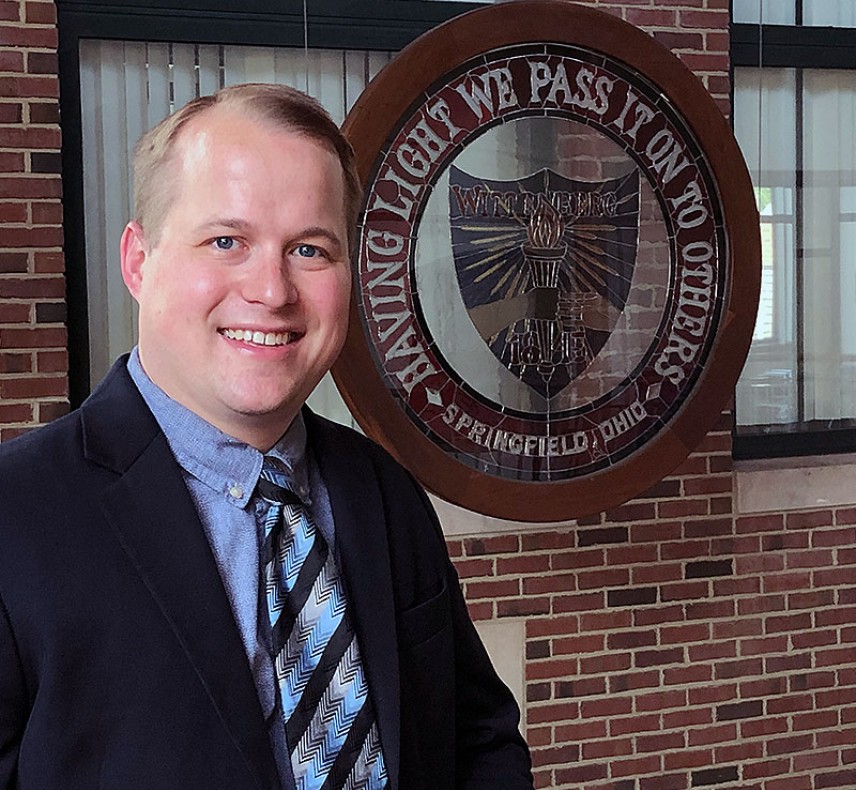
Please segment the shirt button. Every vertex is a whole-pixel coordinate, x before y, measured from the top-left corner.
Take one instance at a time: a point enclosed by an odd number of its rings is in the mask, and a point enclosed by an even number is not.
[[[243,491],[242,487],[234,483],[229,489],[228,493],[232,498],[237,499],[241,499],[243,496]]]

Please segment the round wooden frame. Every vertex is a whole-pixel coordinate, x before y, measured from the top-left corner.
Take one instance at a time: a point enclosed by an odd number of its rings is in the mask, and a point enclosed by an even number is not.
[[[444,452],[415,426],[388,389],[376,367],[355,301],[352,305],[349,332],[344,351],[332,371],[338,389],[363,430],[393,454],[425,487],[444,499],[488,516],[525,521],[562,521],[607,510],[643,492],[674,470],[706,435],[729,404],[751,340],[760,289],[760,233],[752,185],[741,154],[727,121],[695,75],[651,36],[609,14],[562,0],[520,0],[466,13],[425,34],[406,48],[372,81],[347,118],[343,129],[355,148],[360,177],[367,183],[391,132],[429,87],[472,58],[502,47],[543,42],[572,45],[613,58],[657,87],[669,100],[703,150],[718,190],[732,275],[723,294],[724,308],[713,345],[697,382],[670,422],[642,447],[612,467],[579,478],[556,482],[515,481],[481,473]]]

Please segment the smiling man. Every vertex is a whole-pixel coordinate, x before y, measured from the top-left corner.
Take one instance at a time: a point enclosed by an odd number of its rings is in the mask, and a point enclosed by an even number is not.
[[[372,790],[531,789],[529,754],[518,732],[518,708],[493,669],[470,621],[433,511],[418,484],[374,443],[308,412],[303,402],[339,354],[345,337],[350,288],[349,245],[360,195],[350,148],[324,110],[302,93],[279,86],[245,84],[190,103],[141,138],[135,160],[135,216],[120,240],[123,278],[139,306],[139,340],[78,411],[0,449],[0,787],[42,790],[75,788]]]

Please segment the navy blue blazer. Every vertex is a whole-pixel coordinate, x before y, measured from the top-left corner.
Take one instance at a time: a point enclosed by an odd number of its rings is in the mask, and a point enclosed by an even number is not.
[[[196,511],[163,435],[128,374],[123,358],[79,410],[0,448],[0,789],[61,790],[100,788],[163,790],[278,788],[279,783],[253,679],[225,591]],[[309,441],[330,492],[340,557],[390,775],[390,790],[469,788],[520,790],[532,787],[528,751],[517,730],[518,710],[509,692],[496,675],[470,621],[439,526],[423,491],[384,451],[356,433],[306,412]]]

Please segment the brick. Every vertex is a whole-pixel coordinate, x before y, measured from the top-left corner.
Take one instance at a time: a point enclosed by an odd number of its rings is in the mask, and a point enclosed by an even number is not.
[[[518,580],[512,579],[504,579],[502,580],[467,582],[465,588],[465,592],[467,600],[474,600],[482,598],[495,598],[515,596],[520,595],[520,585]]]
[[[733,560],[729,559],[717,560],[699,561],[687,563],[685,575],[687,579],[696,579],[707,578],[717,576],[724,576],[733,574]]]
[[[22,224],[28,222],[28,215],[27,206],[22,203],[0,203],[0,223],[7,224],[11,224],[15,223]]]
[[[685,582],[666,584],[660,586],[660,597],[663,602],[705,598],[709,596],[709,589],[707,581],[695,581],[691,582]]]
[[[63,252],[37,251],[33,254],[34,262],[34,271],[40,274],[45,273],[62,273],[65,269]]]
[[[528,702],[535,702],[550,699],[551,695],[551,683],[529,683],[526,687],[526,698]]]
[[[737,729],[736,725],[721,725],[706,727],[700,730],[694,730],[689,733],[688,742],[689,746],[695,747],[704,746],[710,746],[736,740],[737,736]]]
[[[699,726],[709,726],[713,720],[711,709],[697,708],[684,708],[674,711],[668,711],[663,714],[663,723],[664,729],[686,729]]]
[[[601,675],[605,673],[623,672],[631,668],[632,664],[632,659],[630,653],[615,653],[608,655],[601,655],[593,657],[582,656],[580,659],[580,675]]]
[[[60,348],[64,348],[67,342],[66,331],[62,328],[13,329],[0,327],[0,349]]]
[[[545,639],[546,640],[530,641],[526,643],[526,658],[530,659],[547,658],[551,657],[551,645],[550,641]]]
[[[57,19],[55,6],[53,2],[25,2],[25,18],[28,23],[39,24],[56,24]]]
[[[45,424],[68,413],[70,409],[68,401],[60,401],[40,402],[38,406],[39,423]]]
[[[661,557],[665,560],[683,560],[691,558],[704,557],[709,556],[710,550],[710,542],[706,540],[699,540],[689,541],[685,541],[668,543],[661,545]]]
[[[711,600],[713,601],[693,602],[685,605],[686,620],[703,619],[713,619],[729,617],[733,617],[735,612],[735,601],[731,600]]]
[[[63,240],[62,228],[45,227],[32,228],[8,227],[4,229],[4,244],[11,248],[42,247],[61,247]]]
[[[56,76],[30,76],[25,75],[16,77],[0,76],[0,96],[27,98],[36,97],[45,97],[56,98],[59,94],[59,84]],[[3,32],[0,32],[0,42],[3,37]]]
[[[742,600],[738,602],[738,611],[740,615],[757,614],[775,611],[784,611],[786,608],[786,599],[784,595],[760,595],[750,599]]]
[[[646,499],[650,498],[657,499],[673,498],[681,496],[681,490],[680,481],[676,479],[667,479],[661,481],[636,497],[638,499]]]
[[[646,670],[642,671],[625,672],[613,675],[608,678],[609,690],[611,694],[621,693],[632,690],[651,688],[657,688],[659,685],[659,670]]]
[[[645,774],[655,772],[661,769],[661,764],[660,757],[656,755],[650,755],[625,760],[617,759],[610,760],[610,772],[613,777],[630,776],[635,776],[640,773]],[[628,789],[634,790],[635,786],[635,780],[629,780]],[[659,737],[664,741],[669,740],[661,735]],[[665,743],[663,748],[670,748],[669,744]]]
[[[3,0],[0,4],[0,20],[7,21],[20,21],[20,4],[11,0]]]
[[[610,544],[627,542],[629,538],[627,528],[621,527],[584,530],[579,530],[577,534],[577,544],[580,548],[604,544]]]
[[[527,554],[513,557],[498,557],[494,560],[496,568],[497,575],[508,575],[542,573],[550,570],[551,560],[551,555],[548,554],[538,555]],[[470,562],[480,562],[475,559]]]
[[[606,512],[606,516],[609,520],[618,522],[629,521],[637,521],[648,520],[656,518],[656,508],[654,502],[636,502],[623,505]]]
[[[28,353],[0,353],[0,373],[27,373],[32,372],[32,355]]]
[[[565,570],[579,568],[588,568],[602,566],[606,565],[605,551],[602,549],[590,549],[583,551],[573,551],[558,553],[552,555],[552,567],[556,570]]]
[[[580,747],[576,744],[566,744],[561,746],[543,749],[535,749],[531,750],[532,761],[534,768],[545,765],[562,764],[578,761],[580,756]]]
[[[0,147],[11,148],[50,149],[59,150],[61,142],[60,132],[58,128],[32,128],[0,127]]]
[[[571,574],[556,574],[527,578],[523,580],[523,595],[538,595],[548,593],[560,593],[572,591],[576,590],[576,577]]]
[[[677,581],[683,578],[683,566],[679,563],[673,563],[665,564],[652,562],[640,565],[634,565],[631,569],[631,583],[635,586],[649,586],[665,582]]]
[[[674,774],[663,774],[656,777],[640,777],[638,780],[639,790],[686,790],[687,784],[687,778],[685,773],[678,773]]]
[[[736,643],[732,642],[722,642],[718,643],[708,643],[688,645],[688,655],[690,662],[703,661],[722,661],[729,658],[734,658],[737,653]]]
[[[0,402],[0,423],[4,424],[21,423],[29,422],[33,420],[33,405],[28,403],[4,403]]]
[[[23,105],[19,102],[8,102],[4,101],[0,103],[0,124],[21,124],[23,117]]]
[[[527,680],[538,680],[562,678],[576,674],[578,664],[575,659],[565,659],[563,660],[553,659],[541,661],[532,661],[527,664],[526,671],[526,676]]]
[[[602,590],[594,593],[585,594],[565,595],[554,598],[552,607],[554,615],[562,613],[600,610],[604,604]]]
[[[730,535],[734,533],[734,523],[732,518],[717,518],[709,517],[702,519],[694,519],[687,522],[684,530],[686,538],[708,538],[714,536]]]
[[[502,535],[494,537],[475,539],[466,539],[464,542],[464,548],[467,556],[481,556],[490,554],[518,552],[519,548],[519,539],[517,535]]]
[[[802,529],[826,526],[833,524],[833,510],[822,510],[820,511],[815,511],[788,513],[785,518],[786,529]]]
[[[29,116],[31,124],[59,124],[60,120],[58,103],[51,101],[42,101],[38,102],[32,101],[29,104]]]
[[[771,531],[784,530],[784,514],[764,514],[766,515],[740,517],[735,520],[737,533],[767,532]]]
[[[496,602],[498,617],[519,617],[524,616],[550,613],[550,602],[549,598],[527,598],[518,600],[504,600]]]
[[[51,49],[57,49],[57,31],[55,27],[45,28],[0,26],[0,46],[9,46],[14,47],[18,46]]]
[[[0,278],[0,298],[9,299],[60,298],[65,297],[65,284],[63,278],[51,276],[52,277],[4,278]]]
[[[554,694],[556,698],[577,698],[589,696],[601,696],[606,693],[606,680],[602,677],[588,677],[570,681],[558,681],[554,683],[555,690]]]
[[[596,764],[589,763],[578,767],[563,768],[555,770],[555,781],[561,785],[567,785],[578,786],[582,783],[587,782],[591,782],[606,778],[607,774],[607,767],[606,763]]]
[[[707,515],[709,511],[709,500],[705,499],[683,499],[679,500],[657,502],[658,516],[662,518],[678,518],[697,515]]]
[[[597,589],[621,586],[625,585],[629,583],[629,569],[619,568],[613,569],[599,569],[595,571],[580,572],[577,576],[578,586],[580,590],[591,589]]]
[[[21,302],[0,302],[0,323],[9,324],[26,324],[30,322],[30,316],[31,308],[30,304]]]
[[[716,715],[717,721],[730,721],[738,719],[753,718],[759,717],[764,715],[764,704],[763,700],[753,700],[730,704],[721,705],[716,707]]]
[[[703,685],[689,690],[689,702],[690,706],[710,706],[716,703],[721,703],[732,702],[737,699],[738,687],[737,683],[723,683],[719,683]]]
[[[58,72],[58,58],[56,52],[40,52],[32,51],[27,53],[27,71],[31,74],[39,74],[56,75]]]
[[[801,590],[812,588],[810,573],[784,573],[765,577],[763,581],[763,587],[765,592],[775,592]]]
[[[67,395],[67,381],[65,377],[43,378],[28,378],[0,380],[0,398],[12,400],[17,399],[25,399]]]
[[[494,575],[493,563],[489,560],[473,559],[467,560],[456,560],[454,564],[459,577],[462,579],[490,576]]]
[[[647,588],[615,589],[607,591],[607,600],[608,606],[615,607],[629,606],[648,605],[657,603],[657,589],[652,587]]]
[[[33,152],[30,157],[31,165],[30,169],[32,173],[47,174],[57,174],[61,173],[61,154],[58,152]]]
[[[638,668],[644,668],[656,666],[663,666],[669,664],[680,664],[685,662],[685,654],[683,649],[678,647],[666,648],[668,649],[645,651],[639,651],[635,654],[634,661],[634,665]]]
[[[521,536],[521,549],[524,551],[537,551],[567,548],[574,548],[576,545],[576,534],[573,532],[548,532],[546,533],[525,534]]]
[[[689,623],[669,627],[665,626],[660,630],[660,643],[664,645],[673,644],[690,644],[694,642],[708,641],[711,637],[711,629],[709,624],[705,623]]]
[[[664,766],[667,770],[680,769],[678,768],[688,769],[697,768],[710,765],[713,759],[711,749],[697,749],[691,750],[687,749],[674,753],[664,755]]]
[[[0,51],[0,72],[17,72],[22,73],[24,70],[24,61],[23,52],[10,50]]]

